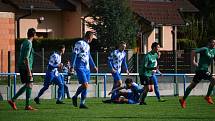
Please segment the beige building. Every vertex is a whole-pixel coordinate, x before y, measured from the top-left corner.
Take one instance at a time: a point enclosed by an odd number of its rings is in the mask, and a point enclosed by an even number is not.
[[[7,72],[8,51],[14,51],[11,53],[15,53],[15,38],[25,38],[27,37],[26,33],[28,28],[35,27],[38,37],[61,38],[77,38],[82,37],[84,32],[89,29],[86,26],[85,21],[89,19],[89,18],[82,19],[87,15],[88,7],[91,0],[0,0],[0,12],[5,12],[0,14],[0,48],[1,52],[0,59],[0,72]],[[132,9],[136,15],[140,17],[141,30],[138,35],[139,35],[137,51],[141,53],[145,53],[149,51],[151,44],[155,41],[159,42],[161,46],[161,50],[173,50],[175,43],[174,43],[177,39],[177,26],[182,26],[186,23],[183,19],[181,15],[184,12],[197,12],[198,10],[190,3],[186,0],[130,0],[130,2]],[[11,59],[12,57],[12,71],[14,71],[15,59],[15,54],[12,54]],[[7,37],[4,35],[8,35]]]
[[[137,51],[141,53],[145,53],[151,50],[151,44],[156,41],[160,44],[161,48],[160,47],[161,50],[170,51],[174,49],[176,50],[177,32],[177,26],[185,26],[186,24],[183,17],[181,16],[185,13],[189,13],[198,12],[198,9],[191,4],[188,0],[131,0],[131,7],[134,12],[140,19],[139,23],[141,24],[141,30],[138,35],[139,35],[139,39],[137,41],[138,45],[140,45],[137,49]]]
[[[11,72],[15,72],[15,38],[27,38],[26,34],[28,29],[32,27],[36,29],[37,35],[38,37],[61,38],[81,38],[84,32],[82,25],[85,26],[82,19],[85,15],[88,7],[86,0],[0,0],[0,40],[0,72],[8,72],[8,51],[12,52],[11,53]]]

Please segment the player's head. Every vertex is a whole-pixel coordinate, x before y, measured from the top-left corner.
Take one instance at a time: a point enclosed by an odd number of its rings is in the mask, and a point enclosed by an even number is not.
[[[66,60],[65,64],[66,62],[66,64],[70,64],[70,60]]]
[[[160,47],[158,43],[157,42],[153,42],[151,46],[151,49],[156,52],[158,52]]]
[[[127,78],[125,81],[125,83],[127,87],[131,87],[133,80],[131,78]]]
[[[89,31],[88,30],[85,34],[84,38],[85,37],[86,40],[87,38],[88,42],[88,43],[92,42],[93,38],[93,32]]]
[[[119,50],[121,51],[125,50],[126,46],[126,43],[123,41],[122,40],[119,44]]]
[[[34,37],[36,34],[36,30],[33,28],[29,28],[27,33],[27,37],[30,38]]]
[[[209,43],[209,47],[214,48],[215,48],[215,37],[209,37],[208,42]]]
[[[58,51],[62,54],[64,54],[65,50],[65,45],[61,44],[63,45],[58,45],[57,47],[57,51]]]

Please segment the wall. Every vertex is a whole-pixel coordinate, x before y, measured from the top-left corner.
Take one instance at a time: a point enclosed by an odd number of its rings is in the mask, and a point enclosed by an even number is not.
[[[168,51],[173,49],[172,33],[171,34],[172,28],[172,26],[163,26],[163,47],[159,49],[162,50],[167,50]],[[148,39],[148,51],[152,50],[151,49],[151,45],[154,41],[155,35],[155,30],[153,30]]]
[[[32,16],[27,17],[20,20],[20,38],[25,38],[27,37],[26,33],[28,29],[29,28],[33,27],[35,28],[37,32],[49,32],[49,37],[53,38],[56,37],[63,37],[63,25],[62,16],[62,12],[50,11],[52,12],[46,12],[42,11],[44,12],[34,12],[32,15]],[[40,17],[44,17],[44,20],[39,23],[38,20]]]
[[[14,72],[15,70],[15,23],[14,19],[15,17],[14,13],[8,12],[0,12],[0,72],[8,72],[8,51],[11,51],[11,64],[12,62],[11,68],[11,72]]]

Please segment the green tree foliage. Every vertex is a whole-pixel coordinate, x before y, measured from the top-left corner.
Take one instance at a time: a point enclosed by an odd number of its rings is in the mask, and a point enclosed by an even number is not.
[[[178,38],[185,40],[194,41],[192,42],[199,46],[201,46],[202,45],[204,41],[203,41],[206,34],[203,28],[203,23],[200,21],[194,16],[190,16],[186,17],[185,21],[187,22],[187,26],[185,26],[179,27],[179,35],[180,37]],[[180,41],[179,39],[178,41]],[[188,43],[190,43],[189,41]]]
[[[199,47],[205,45],[207,42],[207,38],[213,36],[215,36],[215,0],[188,0],[199,9],[199,13],[196,14],[195,17],[193,17],[185,16],[187,21],[189,22],[189,26],[184,28],[185,29],[180,29],[183,31],[180,31],[185,33],[183,34],[187,34],[187,35],[183,37],[192,40],[194,40]],[[188,33],[189,32],[191,33]]]
[[[92,29],[96,30],[98,40],[101,46],[109,49],[111,47],[115,47],[120,41],[124,41],[128,43],[128,47],[131,48],[136,46],[137,25],[137,24],[132,12],[129,7],[128,0],[93,0],[92,2],[92,6],[90,7],[90,11],[88,16],[91,16],[95,20],[94,24],[89,24],[89,26],[93,28]]]
[[[177,42],[177,49],[180,50],[189,50],[193,48],[196,48],[197,47],[195,42],[191,40],[187,39],[178,39]]]

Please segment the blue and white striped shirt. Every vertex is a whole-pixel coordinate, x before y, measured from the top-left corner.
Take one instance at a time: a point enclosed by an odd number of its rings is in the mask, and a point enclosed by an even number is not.
[[[90,53],[90,47],[88,43],[84,40],[79,40],[81,41],[76,42],[73,52],[71,62],[71,67],[80,68],[85,68],[89,70],[90,70],[90,66],[89,65],[93,66],[94,68],[95,66],[94,62]]]
[[[126,60],[126,55],[125,51],[120,51],[117,49],[118,50],[114,50],[110,55],[108,58],[108,64],[111,70],[112,69],[113,69],[120,73],[121,73],[121,65],[123,64],[124,65],[126,70],[128,70]]]

